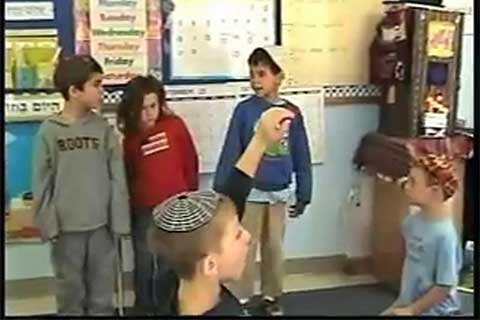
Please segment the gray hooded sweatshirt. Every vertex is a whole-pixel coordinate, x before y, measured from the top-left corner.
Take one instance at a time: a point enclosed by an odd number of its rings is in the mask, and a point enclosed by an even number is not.
[[[34,157],[33,189],[35,204],[35,221],[40,230],[43,240],[48,240],[63,232],[88,231],[107,225],[114,234],[128,234],[130,230],[129,200],[122,152],[117,137],[105,119],[93,112],[89,112],[86,116],[72,123],[68,122],[58,114],[51,117],[44,121],[39,129]]]

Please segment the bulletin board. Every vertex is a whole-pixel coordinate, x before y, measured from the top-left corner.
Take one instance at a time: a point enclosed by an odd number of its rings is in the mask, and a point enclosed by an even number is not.
[[[5,89],[9,92],[20,93],[24,91],[52,91],[53,62],[60,47],[65,48],[67,53],[73,46],[71,33],[72,29],[66,22],[71,20],[70,0],[47,0],[41,1],[11,0],[5,2]]]
[[[63,98],[53,87],[53,79],[54,63],[60,52],[61,47],[67,55],[73,53],[73,21],[71,8],[72,0],[44,0],[40,1],[26,0],[7,0],[5,4],[5,92],[4,114],[6,122],[18,122],[42,120],[63,107]]]
[[[238,93],[229,80],[245,79],[247,75],[247,57],[253,47],[260,46],[267,47],[288,76],[281,89],[291,88],[306,92],[311,88],[323,88],[326,104],[332,104],[365,101],[379,95],[378,88],[368,85],[368,49],[376,24],[381,19],[381,0],[234,0],[230,1],[212,0],[202,0],[174,1],[173,13],[169,16],[162,11],[162,0],[136,0],[128,1],[106,0],[47,0],[43,1],[9,0],[6,4],[14,4],[6,13],[6,27],[16,32],[42,29],[54,31],[47,37],[52,45],[55,41],[67,54],[80,53],[92,53],[104,67],[107,75],[104,99],[105,104],[115,106],[120,102],[124,83],[133,75],[139,73],[150,73],[163,80],[167,87],[182,87],[175,80],[193,77],[195,81],[183,83],[188,87],[180,90],[186,93],[183,98],[196,98],[216,83],[222,87],[221,93],[214,93],[215,97],[231,96]],[[13,46],[7,42],[6,67],[7,85],[14,88],[8,92],[22,95],[32,78],[39,80],[34,86],[42,92],[53,93],[52,89],[38,88],[52,86],[46,75],[52,73],[52,65],[45,62],[52,56],[53,50],[49,49],[47,59],[34,67],[44,73],[37,77],[21,77],[12,69]],[[7,121],[20,121],[24,119],[39,119],[51,111],[50,104],[30,103],[33,97],[14,97],[7,111]],[[182,35],[182,43],[186,41],[205,47],[205,43],[216,41],[223,48],[218,55],[196,51],[199,59],[175,58],[173,53],[182,50],[173,41]],[[199,31],[202,23],[209,24],[210,39],[205,38],[206,34]],[[114,39],[108,34],[113,31],[133,35]],[[225,31],[236,24],[242,27],[243,34]],[[55,96],[39,95],[35,101],[52,100]],[[31,6],[39,7],[43,3],[43,10],[31,10]],[[249,83],[241,80],[239,84],[249,87]],[[117,65],[125,62],[131,64],[127,67]],[[118,5],[131,6],[128,11]],[[227,63],[223,60],[230,56],[232,60]],[[228,45],[221,43],[228,40]]]
[[[377,94],[375,90],[365,85],[368,81],[368,50],[377,24],[381,17],[381,0],[174,0],[175,6],[167,33],[162,33],[165,27],[160,5],[163,0],[144,0],[147,14],[141,15],[147,26],[142,42],[146,38],[147,62],[140,69],[154,74],[166,83],[168,103],[174,111],[184,118],[194,138],[201,159],[201,172],[214,172],[232,112],[236,103],[250,94],[248,82],[234,82],[247,87],[240,90],[226,81],[244,79],[248,76],[246,60],[253,47],[259,46],[280,48],[272,53],[288,75],[283,89],[290,87],[296,89],[290,92],[282,92],[281,96],[290,100],[302,109],[308,133],[313,163],[323,163],[326,151],[324,106],[334,99],[362,94]],[[24,20],[12,21],[22,16],[15,13],[6,22],[7,29],[55,29],[58,43],[67,54],[80,53],[92,53],[92,22],[100,19],[100,11],[96,11],[96,18],[90,16],[91,6],[100,4],[99,0],[93,3],[83,0],[43,0],[53,5],[53,17],[51,12],[23,16]],[[227,53],[222,56],[206,54],[195,60],[183,58],[175,60],[174,55],[182,48],[173,42],[178,38],[180,16],[198,16],[200,12],[216,21],[210,21],[210,26],[216,26],[214,35]],[[49,94],[18,97],[16,90],[13,96],[8,95],[5,113],[8,121],[26,121],[39,120],[62,107],[58,94]],[[122,86],[106,86],[104,101],[114,111],[122,96]],[[249,24],[256,28],[247,29],[241,34],[228,33],[222,25]],[[208,38],[198,36],[198,27],[180,32],[192,41],[205,42]],[[129,28],[110,21],[110,25],[97,28],[102,30]],[[259,37],[249,45],[241,44],[248,34]],[[175,80],[193,77],[196,82],[179,85]],[[201,82],[206,79],[217,79],[218,91],[211,89],[216,84]],[[94,56],[100,57],[100,63],[106,67],[100,52],[95,48]],[[123,57],[132,53],[116,51],[115,55]],[[128,2],[132,1],[106,0],[101,3]],[[229,38],[235,46],[221,43]],[[137,56],[145,57],[145,46]],[[41,1],[9,0],[20,3]],[[127,9],[122,18],[126,20],[130,15]],[[228,66],[222,59],[231,56]],[[190,10],[184,11],[185,3],[190,4]],[[31,147],[22,147],[23,152],[30,151]],[[18,171],[29,172],[23,165]],[[179,94],[173,95],[171,90],[176,90]],[[13,129],[24,124],[12,125]],[[204,10],[209,5],[212,10]],[[137,28],[133,22],[131,29]],[[195,31],[198,37],[193,39]],[[11,77],[12,83],[17,80]]]
[[[166,28],[162,8],[162,0],[109,1],[91,0],[53,0],[55,17],[52,24],[58,29],[58,41],[66,52],[89,53],[99,60],[106,72],[106,85],[122,85],[135,74],[150,73],[161,79],[167,84],[175,84],[187,79],[194,80],[188,84],[246,80],[248,73],[246,60],[253,47],[279,47],[273,56],[283,68],[287,76],[284,87],[365,85],[368,81],[368,49],[382,10],[381,0],[230,0],[200,0],[174,1],[174,7]],[[25,25],[44,25],[46,21],[27,21]],[[29,1],[16,0],[11,2],[25,3]],[[7,27],[16,23],[7,21]]]

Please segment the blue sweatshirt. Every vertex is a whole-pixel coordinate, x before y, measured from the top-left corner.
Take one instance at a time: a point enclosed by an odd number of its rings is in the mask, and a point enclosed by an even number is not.
[[[277,191],[286,189],[292,181],[292,172],[296,173],[296,200],[309,204],[311,200],[312,180],[310,150],[302,116],[299,109],[297,114],[290,127],[289,136],[278,145],[266,151],[257,171],[254,181],[254,188],[264,191]],[[272,106],[272,103],[258,96],[252,96],[238,104],[234,111],[225,140],[216,171],[214,182],[214,188],[217,192],[221,189],[232,168],[246,148],[254,133],[255,126],[263,112]]]

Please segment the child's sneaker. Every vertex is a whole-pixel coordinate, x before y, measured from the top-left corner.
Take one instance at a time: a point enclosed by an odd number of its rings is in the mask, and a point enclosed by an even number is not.
[[[283,316],[284,312],[283,307],[282,307],[278,298],[274,298],[264,297],[263,299],[263,303],[262,303],[264,311],[267,316]]]
[[[246,300],[241,299],[240,302],[243,314],[243,316],[253,316],[254,314],[254,306],[251,299],[244,299]]]

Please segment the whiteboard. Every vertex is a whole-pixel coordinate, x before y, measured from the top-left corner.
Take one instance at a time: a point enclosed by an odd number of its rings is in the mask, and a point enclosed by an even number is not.
[[[235,107],[242,99],[238,98],[221,98],[217,99],[202,99],[174,101],[169,102],[169,107],[184,120],[192,136],[199,156],[200,168],[200,173],[210,173],[215,172],[216,166],[222,149],[229,123]],[[303,94],[295,95],[293,94],[282,96],[298,106],[301,110],[304,119],[310,146],[312,163],[321,163],[324,161],[325,149],[324,99],[320,92],[313,94]]]
[[[176,79],[208,78],[239,79],[248,78],[247,58],[254,48],[275,44],[275,0],[185,0],[177,2],[171,17],[170,38],[170,62],[171,78]]]
[[[326,147],[325,142],[324,101],[323,94],[298,94],[284,95],[283,97],[299,107],[303,116],[309,142],[309,146],[311,154],[311,160],[313,164],[323,163],[324,161]]]
[[[201,173],[215,172],[216,166],[223,144],[225,136],[233,110],[236,104],[235,98],[226,98],[224,99],[203,99],[195,100],[173,101],[169,103],[169,107],[184,120],[193,138],[199,158]]]

